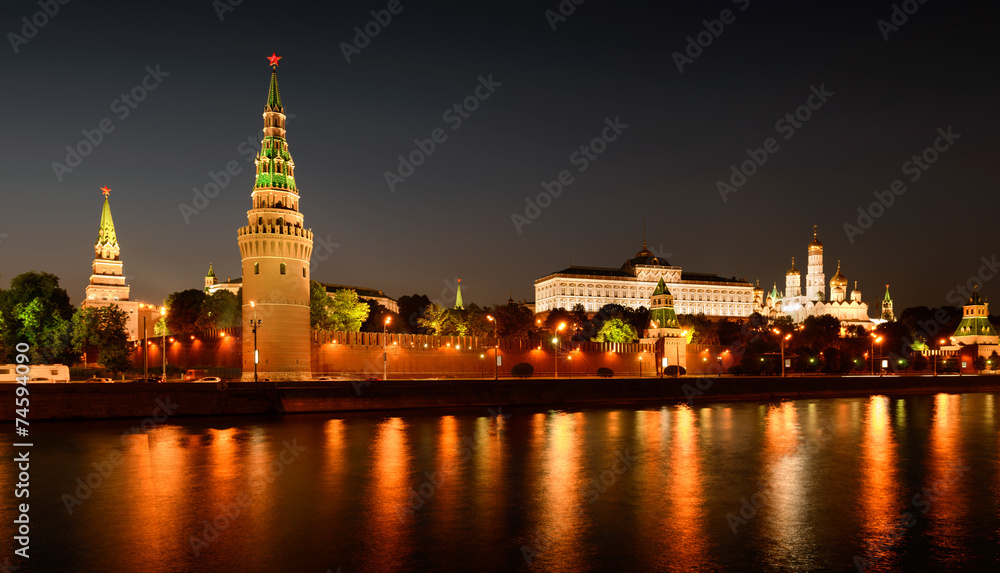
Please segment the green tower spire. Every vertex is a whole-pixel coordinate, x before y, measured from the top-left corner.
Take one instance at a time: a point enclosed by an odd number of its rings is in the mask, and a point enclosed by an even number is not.
[[[270,111],[283,112],[276,74],[276,69],[273,68],[270,83],[267,103],[267,107]]]
[[[459,310],[464,310],[464,308],[461,291],[461,279],[457,279],[458,286],[457,287],[456,303],[455,304],[454,309]]]
[[[265,110],[265,127],[260,152],[257,157],[256,168],[255,190],[264,189],[274,189],[298,192],[294,178],[294,162],[290,154],[285,136],[285,118],[276,76],[277,56],[271,56],[272,73]],[[293,208],[282,203],[278,208]]]
[[[210,267],[206,276],[208,278],[214,278],[215,276],[212,264],[210,262]]]
[[[102,250],[106,249],[117,250],[118,246],[116,234],[110,208],[108,195],[110,191],[106,186],[101,190],[104,191],[105,199],[103,206],[101,218],[98,238],[95,244],[96,247]]]

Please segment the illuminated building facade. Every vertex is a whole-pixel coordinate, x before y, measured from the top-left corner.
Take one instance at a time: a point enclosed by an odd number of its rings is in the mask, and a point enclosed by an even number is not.
[[[271,56],[272,74],[263,116],[265,125],[261,148],[255,159],[255,180],[252,196],[252,209],[248,211],[248,225],[238,229],[238,243],[242,260],[243,294],[242,316],[245,320],[258,319],[262,321],[255,336],[250,334],[250,329],[244,328],[242,360],[243,380],[254,380],[255,349],[260,351],[257,376],[274,380],[304,380],[310,378],[310,288],[309,265],[313,244],[313,232],[303,227],[303,217],[299,209],[299,194],[294,177],[295,165],[286,142],[285,117],[276,76],[277,56]]]
[[[837,271],[830,281],[830,296],[826,296],[825,275],[823,268],[823,244],[818,238],[818,229],[814,226],[813,238],[808,247],[808,263],[804,295],[802,291],[802,280],[800,271],[796,269],[794,256],[792,260],[792,266],[786,273],[785,293],[781,295],[775,287],[761,302],[760,313],[771,318],[786,315],[791,317],[794,323],[800,323],[810,316],[829,315],[839,319],[843,334],[849,326],[856,325],[871,330],[878,323],[871,320],[868,314],[868,305],[862,301],[861,294],[856,281],[853,289],[848,293],[848,281],[841,271],[841,264],[838,260]],[[888,306],[891,313],[891,298]],[[761,298],[759,293],[755,301]]]
[[[570,310],[579,303],[588,312],[595,312],[608,303],[631,308],[647,306],[661,278],[672,294],[674,309],[679,314],[704,314],[711,317],[748,317],[753,311],[753,285],[743,280],[729,279],[717,275],[684,272],[681,267],[672,265],[650,252],[644,242],[641,250],[619,268],[573,266],[535,280],[535,312],[540,313],[562,308]]]

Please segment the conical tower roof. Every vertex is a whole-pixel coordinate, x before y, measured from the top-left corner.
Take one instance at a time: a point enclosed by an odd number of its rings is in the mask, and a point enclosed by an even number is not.
[[[669,295],[671,294],[662,276],[661,276],[654,291],[652,296],[663,295]]]
[[[891,303],[892,301],[889,291],[889,286],[887,283],[886,287],[886,291],[884,297],[883,302],[886,302]]]
[[[214,272],[212,264],[210,262],[210,267],[206,276],[206,277],[213,278],[216,276]]]
[[[94,246],[116,248],[118,247],[116,234],[109,203],[109,196],[110,188],[103,188],[105,199],[103,206],[101,218],[98,238]]]
[[[461,291],[461,279],[457,279],[458,286],[457,287],[456,301],[454,309],[459,310],[464,310],[463,301]]]

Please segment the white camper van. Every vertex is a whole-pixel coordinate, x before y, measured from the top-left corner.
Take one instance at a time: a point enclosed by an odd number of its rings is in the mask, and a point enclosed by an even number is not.
[[[28,371],[29,383],[69,383],[69,368],[64,365],[28,365]],[[16,383],[18,375],[16,370],[19,365],[13,364],[7,364],[5,365],[0,365],[0,383]],[[25,365],[20,365],[23,373]]]

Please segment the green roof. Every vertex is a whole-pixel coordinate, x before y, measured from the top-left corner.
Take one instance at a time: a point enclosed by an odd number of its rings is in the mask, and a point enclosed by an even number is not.
[[[887,286],[886,292],[884,298],[884,302],[888,302],[890,303],[893,301],[892,300],[889,293],[888,286],[889,285],[885,285]]]
[[[207,277],[215,277],[214,271],[211,263],[210,262],[210,267],[206,276]]]
[[[665,282],[661,276],[653,293],[652,296],[663,295],[669,295],[671,294]]]
[[[962,319],[953,336],[957,337],[968,336],[998,336],[986,316],[970,316]]]
[[[104,245],[112,247],[117,246],[117,241],[116,234],[110,208],[108,197],[106,195],[102,212],[98,239],[95,245]]]
[[[276,70],[273,69],[270,83],[267,103],[267,107],[273,111],[282,112],[283,110],[276,75]]]
[[[464,307],[461,292],[461,286],[460,279],[458,279],[457,293],[456,297],[456,301],[454,309],[460,310],[464,310]]]

